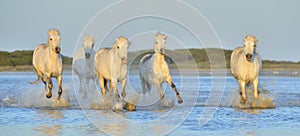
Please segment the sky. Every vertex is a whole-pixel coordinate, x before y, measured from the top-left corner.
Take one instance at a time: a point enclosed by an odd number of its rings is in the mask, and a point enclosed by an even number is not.
[[[46,1],[34,0],[21,1],[13,0],[1,0],[0,3],[0,50],[4,51],[25,50],[32,50],[39,44],[47,42],[47,31],[52,28],[60,29],[61,35],[61,42],[62,54],[68,56],[72,57],[74,53],[81,45],[81,40],[83,35],[94,35],[95,39],[95,49],[105,46],[110,47],[113,43],[115,38],[122,35],[129,38],[131,45],[130,50],[133,51],[144,49],[152,49],[154,40],[153,35],[159,31],[168,35],[167,44],[167,49],[190,48],[217,47],[227,49],[233,49],[243,44],[243,38],[248,34],[254,35],[258,38],[259,42],[257,46],[260,54],[263,59],[273,60],[300,61],[299,45],[298,41],[300,34],[300,8],[298,8],[300,1],[294,0],[253,0],[249,1],[243,0],[228,0],[224,1],[216,0],[184,0],[179,2],[174,0],[156,1],[146,1],[138,2],[133,0],[123,1],[102,1],[96,0],[82,1],[60,0],[44,0]],[[180,3],[183,5],[178,7],[174,3]],[[216,40],[221,43],[217,45]]]

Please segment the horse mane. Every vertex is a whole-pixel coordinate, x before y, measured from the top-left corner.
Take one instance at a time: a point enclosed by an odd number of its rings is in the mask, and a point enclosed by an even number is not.
[[[105,47],[107,48],[102,48],[97,52],[100,54],[109,52],[111,49],[112,48],[109,48]]]
[[[43,49],[46,49],[48,46],[48,44],[41,44],[39,45],[43,47]]]
[[[142,62],[142,64],[146,62],[151,59],[151,57],[154,55],[152,54],[147,54],[143,57],[142,58],[140,61],[141,64]]]

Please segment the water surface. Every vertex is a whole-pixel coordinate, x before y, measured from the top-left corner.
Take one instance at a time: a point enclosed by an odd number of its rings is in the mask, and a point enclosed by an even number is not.
[[[82,110],[80,105],[77,100],[76,94],[73,85],[72,73],[65,73],[63,77],[63,97],[70,106],[62,107],[53,106],[53,100],[57,95],[57,89],[54,88],[52,99],[47,100],[44,95],[44,86],[41,82],[37,85],[31,85],[27,82],[34,81],[36,77],[35,73],[27,72],[18,72],[16,73],[0,73],[0,97],[1,101],[0,114],[0,129],[1,135],[104,135],[108,134],[117,135],[160,135],[164,134],[177,135],[286,135],[298,135],[300,132],[300,90],[300,78],[294,77],[288,77],[264,76],[260,77],[260,87],[267,90],[268,96],[272,97],[277,108],[265,109],[244,109],[232,107],[238,96],[236,80],[231,77],[223,78],[227,81],[223,90],[211,90],[212,78],[208,76],[173,76],[173,80],[183,97],[184,103],[180,105],[176,103],[176,98],[171,88],[164,84],[167,106],[160,106],[156,99],[157,93],[154,89],[149,95],[154,99],[145,100],[141,97],[137,100],[138,104],[136,112],[121,111],[115,112],[110,109],[104,110],[86,107]],[[138,94],[141,90],[139,76],[135,74],[131,74],[128,78],[128,94]],[[220,97],[221,102],[219,103],[219,98],[215,98],[210,95],[217,93]],[[57,87],[56,80],[54,80],[54,86]],[[94,100],[100,102],[100,98]]]

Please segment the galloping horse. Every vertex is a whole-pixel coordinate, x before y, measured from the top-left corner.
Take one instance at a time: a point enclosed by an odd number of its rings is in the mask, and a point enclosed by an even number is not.
[[[125,88],[126,84],[127,68],[126,63],[127,65],[127,54],[129,45],[129,41],[124,37],[120,37],[116,39],[116,40],[112,47],[113,48],[105,48],[101,49],[96,53],[95,58],[94,64],[95,68],[95,72],[98,78],[98,79],[101,89],[104,101],[105,103],[106,101],[106,84],[108,80],[112,83],[110,83],[110,88],[114,90],[115,97],[118,103],[120,97],[117,88],[117,82],[121,82],[122,84],[122,97],[125,98],[126,96]]]
[[[74,71],[78,76],[80,81],[80,90],[88,90],[91,79],[93,82],[96,78],[96,76],[94,70],[94,61],[95,51],[93,50],[94,44],[94,37],[92,36],[84,36],[83,39],[83,47],[77,50],[77,51],[74,58],[73,59],[73,63],[72,67]],[[85,97],[86,95],[87,91],[86,93],[85,91]]]
[[[170,75],[169,68],[167,63],[164,58],[165,52],[166,40],[167,36],[163,34],[157,33],[154,38],[156,39],[155,46],[154,44],[154,49],[155,53],[153,54],[148,54],[143,57],[140,61],[140,78],[142,83],[143,93],[145,93],[150,90],[153,84],[156,86],[159,93],[160,97],[163,101],[164,95],[162,91],[161,87],[164,82],[167,82],[173,89],[176,94],[178,101],[178,103],[182,103],[183,101],[179,93],[176,88],[175,84],[173,83],[172,78]]]
[[[246,103],[246,92],[245,88],[246,84],[250,83],[251,82],[253,84],[254,88],[254,98],[258,98],[258,90],[257,92],[258,84],[258,79],[259,73],[262,67],[262,61],[260,56],[256,51],[256,45],[258,41],[256,37],[255,36],[247,35],[244,39],[244,47],[239,47],[234,50],[231,55],[231,70],[233,77],[237,79],[239,84],[242,96],[242,103]]]
[[[33,59],[32,61],[34,69],[36,72],[38,77],[36,81],[32,82],[31,83],[31,84],[35,84],[39,83],[40,79],[42,80],[45,85],[45,89],[47,93],[45,97],[50,98],[52,97],[52,87],[53,89],[52,77],[56,77],[58,84],[58,98],[59,100],[62,93],[62,60],[60,52],[61,51],[60,44],[60,33],[57,29],[53,29],[48,31],[48,35],[49,35],[48,39],[48,43],[39,45],[34,49],[33,55]],[[47,87],[47,83],[48,85],[48,90]]]

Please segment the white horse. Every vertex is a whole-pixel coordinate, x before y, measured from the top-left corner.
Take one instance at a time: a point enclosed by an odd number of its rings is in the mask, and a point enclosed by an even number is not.
[[[234,50],[231,55],[231,70],[233,77],[237,79],[239,84],[242,96],[243,103],[245,103],[246,99],[246,95],[245,88],[246,85],[251,82],[253,84],[254,88],[254,98],[258,98],[258,90],[257,92],[258,84],[258,79],[259,73],[262,67],[262,61],[260,56],[256,51],[256,45],[258,41],[256,37],[254,36],[247,35],[244,40],[244,47],[239,47]]]
[[[98,79],[101,89],[104,101],[105,103],[106,101],[106,85],[109,79],[110,83],[110,89],[113,89],[114,91],[117,102],[119,102],[119,97],[120,99],[119,93],[117,89],[117,82],[121,82],[122,84],[122,97],[125,98],[126,96],[125,88],[126,84],[127,68],[126,63],[127,65],[127,54],[129,45],[129,41],[124,37],[120,37],[116,39],[116,40],[112,47],[113,48],[105,48],[101,49],[96,53],[95,58],[94,64],[95,68],[95,72],[98,78]]]
[[[52,97],[52,87],[53,89],[52,77],[56,77],[58,84],[58,98],[59,100],[62,93],[62,60],[60,52],[61,51],[60,44],[60,32],[57,30],[53,29],[48,31],[48,35],[49,35],[48,39],[48,43],[39,45],[34,49],[33,56],[33,61],[32,59],[33,66],[36,72],[38,77],[36,81],[32,82],[31,83],[31,84],[35,84],[39,83],[40,79],[42,80],[45,85],[45,89],[47,93],[45,97],[50,98]],[[48,85],[48,91],[47,88],[47,83]]]
[[[182,103],[183,101],[179,93],[176,88],[175,84],[173,83],[172,78],[170,75],[169,68],[167,63],[164,58],[166,42],[167,35],[166,37],[164,34],[157,33],[154,38],[156,39],[155,46],[154,44],[154,49],[155,53],[153,54],[148,54],[142,57],[140,61],[140,77],[142,84],[143,94],[144,92],[145,95],[146,91],[150,91],[153,84],[156,86],[159,93],[160,97],[163,101],[164,95],[162,91],[161,87],[164,82],[166,82],[172,87],[176,94],[178,101],[178,103]]]
[[[86,36],[84,37],[83,38],[83,47],[77,50],[77,51],[73,60],[73,65],[72,65],[74,72],[78,75],[80,82],[80,90],[85,89],[83,90],[87,90],[89,87],[89,85],[91,80],[94,81],[96,77],[94,70],[94,60],[95,52],[93,48],[94,46],[94,37],[92,36]],[[85,92],[85,96],[86,94],[88,92]]]

